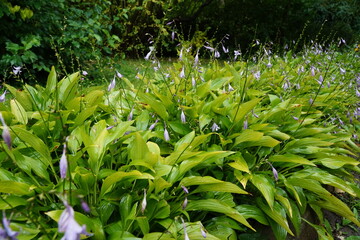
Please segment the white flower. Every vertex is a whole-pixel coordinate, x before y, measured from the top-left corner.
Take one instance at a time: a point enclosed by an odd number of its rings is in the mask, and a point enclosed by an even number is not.
[[[229,82],[228,87],[228,92],[234,91],[234,89],[230,84]]]
[[[217,131],[221,128],[214,122],[211,128],[212,132],[216,132]]]
[[[144,195],[141,205],[141,211],[143,215],[146,208],[147,204],[146,195],[146,189],[144,189]]]
[[[63,179],[67,178],[66,177],[68,166],[67,158],[66,153],[66,144],[64,144],[63,148],[63,152],[61,157],[59,165],[60,169],[60,177]]]
[[[154,49],[154,47],[150,47],[150,50],[144,58],[145,60],[149,60],[150,57]]]
[[[13,69],[13,73],[16,75],[20,74],[21,72],[21,66],[15,67],[14,65]]]
[[[7,91],[6,89],[0,97],[0,102],[5,102],[6,98],[6,95]]]
[[[166,128],[165,126],[164,133],[164,137],[165,141],[170,141],[170,137],[167,129]]]
[[[182,109],[180,118],[182,123],[186,123],[186,117],[183,110]]]
[[[179,75],[180,78],[185,78],[185,67],[183,67]]]
[[[83,72],[82,70],[82,75],[84,76],[88,75],[88,72],[84,70]]]

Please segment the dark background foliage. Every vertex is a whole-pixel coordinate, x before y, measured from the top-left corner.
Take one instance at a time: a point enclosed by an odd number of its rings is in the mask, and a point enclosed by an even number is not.
[[[150,45],[155,45],[162,56],[170,56],[175,55],[179,38],[201,45],[206,41],[217,43],[228,33],[229,38],[225,43],[231,50],[238,49],[246,51],[256,38],[261,42],[273,42],[278,49],[286,44],[293,45],[295,40],[300,42],[297,46],[301,46],[312,40],[323,43],[342,37],[350,44],[358,40],[360,29],[360,4],[358,0],[234,0],[122,0],[66,0],[44,1],[0,0],[0,62],[1,76],[6,76],[13,66],[22,66],[29,70],[29,74],[48,71],[51,65],[63,65],[63,70],[78,69],[83,63],[92,63],[108,57],[116,60],[126,57],[141,57],[145,55]],[[171,40],[172,32],[175,32],[176,40]]]

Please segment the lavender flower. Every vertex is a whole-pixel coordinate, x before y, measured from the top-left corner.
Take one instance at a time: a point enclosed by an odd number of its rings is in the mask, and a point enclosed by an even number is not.
[[[66,202],[64,202],[65,208],[60,217],[58,224],[58,230],[60,233],[64,233],[64,236],[60,239],[63,240],[78,240],[80,239],[80,235],[83,234],[87,236],[88,236],[92,235],[87,232],[86,231],[86,225],[80,226],[76,221],[74,217],[75,216],[73,208]]]
[[[222,43],[222,49],[224,53],[228,53],[230,51],[228,50],[230,49],[226,48],[225,47]]]
[[[276,169],[271,165],[273,174],[275,181],[278,181],[278,173]]]
[[[117,78],[122,78],[124,76],[116,70],[116,75],[119,77]]]
[[[167,129],[165,126],[164,133],[164,137],[165,141],[170,141],[170,137]]]
[[[182,109],[180,118],[182,123],[186,123],[186,117],[183,110]]]
[[[175,37],[175,31],[172,31],[171,36],[172,41],[174,41]]]
[[[182,217],[181,219],[183,224],[184,236],[184,240],[190,240],[190,239],[186,230],[186,225]]]
[[[183,48],[181,48],[179,55],[179,60],[183,60]]]
[[[220,55],[219,51],[215,50],[214,56],[215,58],[219,58],[220,56]]]
[[[144,189],[144,195],[141,205],[141,211],[143,215],[146,208],[147,204],[146,195],[146,189]]]
[[[199,55],[198,57],[199,51],[197,51],[197,52],[194,59],[194,65],[197,66],[199,62]]]
[[[5,213],[4,211],[3,214],[2,224],[4,228],[5,229],[0,228],[0,239],[4,239],[17,240],[17,235],[20,233],[13,231],[10,227],[10,221],[6,218]]]
[[[212,132],[216,132],[221,128],[214,122],[211,128]]]
[[[234,91],[234,89],[230,84],[229,82],[228,87],[228,92]]]
[[[15,67],[14,65],[13,69],[13,73],[16,75],[20,74],[21,72],[21,66]]]
[[[359,89],[356,89],[356,96],[359,97],[360,97],[360,93]]]
[[[0,97],[0,102],[5,102],[6,98],[6,95],[7,91],[6,89]]]
[[[5,143],[8,147],[10,150],[12,145],[11,141],[11,138],[8,126],[6,124],[1,113],[0,114],[0,120],[3,126],[3,128],[2,137]]]
[[[67,158],[66,153],[66,142],[63,146],[63,151],[60,161],[59,165],[60,169],[60,177],[63,179],[67,178],[66,177],[68,166]]]
[[[241,52],[237,50],[234,50],[234,60],[235,60],[239,57],[237,56],[241,56]]]
[[[195,88],[196,86],[196,81],[194,77],[192,77],[192,87]]]
[[[109,93],[113,88],[114,90],[116,83],[115,75],[113,79],[111,82],[108,86],[108,89],[107,89]]]
[[[254,74],[255,79],[258,79],[256,80],[260,79],[260,71],[258,71],[255,73]]]
[[[204,226],[200,223],[200,230],[203,237],[204,238],[208,237],[207,236]]]
[[[83,72],[82,70],[82,75],[84,76],[88,75],[88,72],[84,70]]]

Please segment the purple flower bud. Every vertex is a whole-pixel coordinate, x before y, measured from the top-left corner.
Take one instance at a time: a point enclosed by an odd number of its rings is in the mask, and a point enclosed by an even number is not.
[[[194,59],[194,65],[197,66],[199,62],[199,55],[198,57],[199,52],[197,50],[197,52]]]
[[[182,210],[186,210],[185,209],[188,203],[188,200],[186,196],[185,198],[182,205]]]
[[[196,87],[196,81],[194,77],[192,77],[192,86],[193,88]]]
[[[215,56],[215,58],[219,58],[220,56],[220,55],[219,51],[215,50],[214,58]]]
[[[146,189],[144,189],[144,195],[141,205],[141,211],[143,215],[146,208],[147,204],[146,195]]]
[[[83,72],[82,70],[82,75],[84,76],[88,75],[88,72],[84,70]]]
[[[346,72],[346,70],[340,67],[340,74],[344,75]]]
[[[181,121],[182,123],[186,123],[186,117],[183,110],[181,112],[181,117],[180,115]]]
[[[201,226],[200,230],[203,237],[204,238],[208,237],[207,236],[206,231],[205,231],[203,226]]]
[[[276,169],[272,166],[271,165],[272,169],[272,170],[275,181],[278,181],[278,173]]]
[[[175,37],[175,33],[176,32],[172,31],[171,36],[172,41],[174,41]]]
[[[109,93],[113,88],[114,90],[116,83],[116,81],[115,76],[108,86],[108,89],[107,89]]]
[[[309,104],[311,105],[315,102],[314,101],[311,97],[309,100]]]
[[[229,82],[228,87],[228,92],[234,91],[234,89],[230,84]]]
[[[244,119],[243,125],[243,129],[248,129],[248,123],[247,118],[245,121]]]
[[[156,119],[156,121],[154,123],[150,125],[149,129],[150,131],[154,129],[158,121],[158,119]]]
[[[68,166],[67,158],[66,153],[66,144],[64,144],[63,148],[63,152],[61,157],[59,165],[60,169],[60,177],[63,179],[67,178],[66,177]]]
[[[188,189],[184,186],[181,186],[181,187],[186,194],[190,194],[189,193]]]
[[[170,137],[167,129],[166,128],[165,126],[164,133],[164,137],[165,141],[170,141]]]
[[[5,102],[6,98],[6,95],[7,91],[6,89],[0,97],[0,102]]]
[[[221,128],[214,122],[211,128],[212,132],[216,132]]]
[[[293,119],[297,121],[299,120],[299,118],[294,116],[292,116]]]
[[[356,96],[359,97],[360,97],[360,93],[359,89],[356,89]]]
[[[179,60],[183,60],[183,48],[181,48],[179,55]]]
[[[228,50],[230,49],[226,48],[225,47],[222,43],[222,49],[224,53],[228,53],[230,51]]]
[[[83,200],[81,200],[81,206],[83,210],[87,213],[90,213],[90,208],[88,204]]]
[[[181,219],[183,224],[184,236],[184,240],[190,240],[186,229],[186,225],[182,217]]]

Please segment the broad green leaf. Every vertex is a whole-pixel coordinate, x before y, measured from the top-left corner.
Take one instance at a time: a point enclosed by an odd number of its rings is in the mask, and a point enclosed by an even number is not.
[[[232,183],[228,182],[221,182],[223,183],[218,183],[201,185],[194,191],[191,193],[204,192],[208,192],[212,191],[221,192],[227,192],[241,194],[249,194],[249,193],[240,188],[236,185]]]
[[[129,158],[135,161],[141,160],[142,161],[147,161],[147,159],[146,158],[149,153],[149,150],[147,145],[145,141],[141,135],[140,136],[139,132],[136,132],[133,140],[129,146],[128,145],[129,151]]]
[[[182,186],[188,186],[197,185],[208,184],[223,183],[223,181],[219,180],[209,176],[202,177],[200,176],[189,176],[191,177],[186,177],[182,179],[179,185]]]
[[[25,206],[29,203],[25,199],[17,196],[10,195],[10,196],[0,198],[0,210],[5,210],[15,208],[18,206]]]
[[[322,226],[315,224],[314,224],[310,222],[305,219],[303,219],[304,221],[315,229],[318,235],[319,239],[324,240],[334,240],[334,239],[331,234],[332,233],[328,233],[326,229]]]
[[[275,188],[273,184],[273,181],[270,181],[268,178],[261,174],[253,174],[250,179],[251,183],[260,191],[266,200],[271,209],[273,209],[275,192]]]
[[[247,130],[242,131],[238,137],[236,137],[234,145],[235,146],[241,143],[249,141],[260,141],[262,138],[264,134],[262,132],[258,132],[250,129],[245,129]]]
[[[267,135],[268,135],[277,139],[285,141],[283,140],[286,140],[290,139],[290,136],[289,135],[279,131],[280,130],[274,130],[272,131],[267,133]]]
[[[86,119],[93,115],[95,111],[97,108],[97,106],[93,106],[93,107],[86,108],[78,114],[74,120],[74,126],[78,126],[84,123]]]
[[[10,181],[4,180],[6,181],[0,181],[0,191],[1,193],[5,193],[19,195],[28,195],[33,194],[33,189],[32,191],[31,186],[25,183],[20,182]]]
[[[171,184],[165,180],[161,177],[155,177],[154,181],[155,193],[156,194],[157,194],[161,191],[172,186],[172,184]]]
[[[63,105],[67,105],[67,102],[73,99],[77,90],[78,79],[79,80],[80,79],[80,75],[79,72],[75,72],[77,73],[74,73],[69,76],[64,77],[58,84],[58,91],[59,100],[65,104]]]
[[[256,141],[247,142],[243,144],[243,147],[263,146],[264,147],[271,147],[271,148],[276,146],[281,143],[277,140],[269,136],[263,136],[260,140]]]
[[[142,240],[174,240],[176,239],[172,237],[169,233],[159,232],[151,232],[153,233],[149,233],[143,236]]]
[[[149,94],[143,93],[140,91],[138,91],[138,95],[140,99],[142,99],[149,107],[151,111],[151,109],[154,111],[164,120],[167,120],[169,116],[165,107],[162,102],[159,101]]]
[[[105,179],[102,185],[101,190],[101,196],[103,196],[109,189],[112,185],[116,183],[126,179],[126,180],[131,179],[131,180],[140,179],[153,179],[153,178],[150,174],[144,173],[142,173],[136,170],[132,170],[134,171],[126,172],[120,171],[112,174]]]
[[[27,114],[25,110],[21,104],[16,100],[15,99],[11,99],[10,101],[11,111],[17,121],[25,125],[28,123],[28,119]]]
[[[300,164],[306,165],[317,166],[312,162],[310,161],[305,158],[301,157],[297,155],[291,154],[285,154],[283,155],[274,155],[269,158],[269,161],[272,162],[284,162]]]
[[[210,81],[208,81],[198,86],[196,90],[196,94],[200,99],[205,97],[206,96],[210,93],[210,83],[211,85]]]
[[[214,199],[205,199],[207,200],[202,200],[190,201],[187,207],[187,211],[208,211],[222,213],[234,219],[240,223],[255,231],[255,230],[239,212],[218,200]]]
[[[48,76],[46,86],[46,91],[45,89],[47,96],[51,97],[50,96],[52,92],[53,93],[56,89],[57,79],[57,74],[53,65],[51,68],[51,70]]]
[[[321,155],[316,155],[318,158],[313,161],[315,162],[319,162],[326,167],[333,169],[338,169],[344,166],[345,165],[350,165],[355,166],[359,165],[360,162],[357,160],[351,157],[339,155],[333,155],[319,154]]]
[[[274,202],[272,210],[268,205],[267,205],[259,198],[257,198],[256,202],[257,204],[264,213],[278,224],[287,231],[290,235],[294,236],[293,232],[292,232],[286,219],[286,216],[285,211],[279,203],[275,202]]]
[[[5,84],[4,84],[6,87],[20,104],[21,104],[26,111],[32,111],[33,105],[33,101],[28,91],[19,91],[15,88],[9,85]]]
[[[146,216],[142,216],[140,217],[136,217],[136,220],[140,228],[142,233],[145,235],[145,234],[149,233],[150,228],[149,223],[149,221],[147,217]]]
[[[215,91],[213,90],[217,90],[219,89],[226,84],[233,79],[233,76],[229,77],[222,77],[214,79],[210,81],[210,90]]]
[[[17,126],[13,126],[12,129],[15,133],[17,137],[18,137],[26,144],[32,147],[33,148],[40,154],[42,162],[47,166],[52,163],[52,159],[50,155],[50,152],[46,144],[39,138],[28,131],[22,128]]]
[[[360,223],[356,218],[353,213],[349,208],[347,205],[337,198],[332,194],[322,187],[318,181],[310,179],[309,179],[288,178],[287,181],[295,186],[298,186],[313,192],[315,193],[323,199],[326,201],[318,201],[317,204],[321,207],[325,208],[336,213],[337,214],[342,216],[348,219],[360,227]]]
[[[254,109],[254,107],[262,100],[258,98],[256,98],[244,103],[242,103],[239,107],[235,107],[230,113],[231,113],[231,118],[234,119],[233,122],[234,125],[239,124],[239,123],[250,111]]]
[[[229,157],[230,160],[234,160],[234,162],[232,162],[228,163],[228,165],[235,169],[249,173],[250,173],[250,171],[246,161],[241,155],[242,154],[235,154]]]
[[[45,165],[40,161],[31,157],[22,154],[17,150],[13,150],[14,158],[13,158],[18,167],[30,175],[32,174],[32,171],[37,175],[42,178],[49,180],[49,173],[47,170],[47,166]]]
[[[188,148],[194,139],[195,135],[195,131],[193,131],[189,133],[182,138],[175,144],[174,151],[179,151],[179,152],[183,151]]]
[[[260,223],[264,225],[269,225],[269,224],[263,212],[257,206],[253,205],[252,205],[242,204],[244,205],[239,205],[234,208],[241,213],[246,219],[251,218],[256,220]]]

